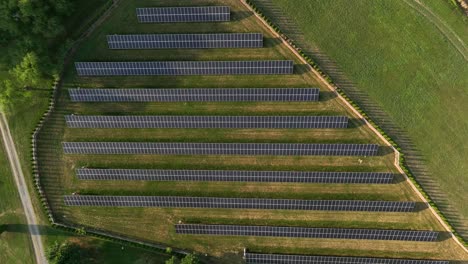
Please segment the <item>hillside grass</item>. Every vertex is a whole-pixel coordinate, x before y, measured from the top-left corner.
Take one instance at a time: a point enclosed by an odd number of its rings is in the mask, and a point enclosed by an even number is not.
[[[423,177],[425,172],[418,167],[412,167],[420,173],[421,180],[428,183],[424,186],[455,223],[460,232],[466,236],[468,228],[468,197],[466,193],[468,186],[468,177],[466,137],[468,133],[468,63],[455,46],[468,53],[468,18],[448,1],[420,1],[449,28],[447,38],[433,22],[413,9],[409,4],[414,4],[414,0],[400,1],[359,1],[351,3],[345,0],[331,1],[310,0],[298,4],[292,1],[282,0],[275,0],[271,2],[294,23],[303,39],[299,40],[302,45],[306,44],[327,55],[341,70],[346,79],[371,99],[370,105],[375,105],[389,115],[391,120],[379,120],[377,111],[369,107],[370,112],[376,114],[378,123],[392,122],[405,131],[421,156],[412,157],[428,169],[430,181],[426,181]],[[288,26],[261,0],[256,1],[279,26]],[[344,78],[330,68],[329,73],[336,78]],[[327,62],[316,54],[318,62],[326,67]],[[451,43],[455,33],[459,37],[461,42]],[[355,100],[360,101],[366,105],[365,98],[357,96]]]
[[[392,228],[443,230],[427,209],[408,214],[401,213],[307,212],[273,210],[244,210],[125,208],[69,207],[63,205],[63,195],[75,192],[83,194],[158,195],[192,195],[201,196],[333,199],[419,200],[406,182],[400,180],[393,185],[375,185],[236,183],[106,181],[81,181],[76,178],[74,170],[79,167],[124,168],[287,170],[352,171],[385,171],[396,172],[393,153],[383,146],[378,156],[362,157],[304,156],[299,157],[265,156],[103,155],[63,155],[61,141],[160,141],[225,142],[351,142],[384,144],[367,127],[355,122],[347,130],[249,130],[201,129],[197,130],[153,129],[70,129],[65,126],[64,114],[121,115],[182,115],[345,115],[356,118],[304,65],[296,65],[295,75],[267,76],[163,76],[78,77],[72,64],[68,66],[56,109],[40,135],[39,152],[42,181],[55,215],[59,221],[108,231],[145,241],[162,243],[172,246],[211,255],[210,263],[240,263],[243,247],[270,252],[308,253],[327,252],[340,255],[403,257],[450,259],[464,257],[451,240],[443,239],[435,243],[427,243],[375,241],[313,240],[245,237],[191,236],[176,235],[172,226],[180,221],[187,222],[323,226],[333,227]],[[172,1],[124,0],[102,27],[98,28],[80,47],[73,61],[166,60],[220,60],[293,59],[298,64],[298,59],[265,28],[240,2],[225,0],[197,0],[196,5],[231,5],[233,22],[227,23],[138,24],[133,10],[137,7],[183,5],[195,5],[191,0]],[[320,87],[322,94],[320,102],[300,103],[244,103],[240,102],[218,103],[70,103],[66,89],[75,87],[154,88],[241,87]],[[171,33],[203,32],[262,32],[266,37],[266,47],[261,49],[184,50],[137,50],[117,51],[107,50],[105,34],[140,33]]]

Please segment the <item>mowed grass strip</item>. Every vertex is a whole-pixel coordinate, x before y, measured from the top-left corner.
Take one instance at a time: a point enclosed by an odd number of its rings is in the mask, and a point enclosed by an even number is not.
[[[135,103],[131,102],[127,103],[110,103],[104,102],[102,103],[71,103],[67,109],[70,113],[85,115],[180,115],[249,115],[247,116],[257,115],[272,116],[277,115],[281,116],[290,115],[294,116],[317,115],[323,116],[332,115],[347,115],[335,107],[333,103],[323,102],[180,102],[158,103],[154,102],[148,103]]]
[[[190,217],[205,216],[216,217],[218,213],[229,214],[225,218],[234,219],[240,216],[254,218],[258,214],[260,220],[256,223],[262,225],[265,211],[259,212],[244,210],[242,214],[235,210],[201,210],[185,209],[181,210],[148,208],[144,209],[114,208],[65,208],[66,221],[78,221],[82,224],[104,229],[112,230],[117,233],[130,234],[137,238],[154,240],[178,245],[183,248],[195,249],[199,252],[206,253],[222,258],[227,256],[246,247],[252,250],[270,250],[281,253],[287,252],[292,253],[311,254],[326,249],[333,254],[339,254],[365,256],[383,257],[451,259],[455,259],[463,257],[452,240],[447,239],[435,243],[392,241],[351,240],[327,239],[297,239],[262,237],[236,237],[192,235],[176,235],[172,225]],[[360,214],[340,213],[335,212],[324,215],[317,212],[303,213],[298,214],[292,211],[290,217],[285,217],[285,212],[279,217],[293,219],[305,219],[310,221],[317,216],[326,222],[329,218],[339,217],[341,224],[355,217]],[[374,219],[381,224],[384,220],[380,218],[373,218],[367,213],[358,218],[362,223],[361,228],[372,226],[364,219]],[[414,219],[414,215],[408,214],[406,219],[408,223]],[[423,229],[430,227],[424,224],[428,221],[417,221],[425,226],[417,226]],[[394,220],[405,221],[405,219],[393,217]]]
[[[67,129],[64,139],[66,141],[96,141],[129,142],[191,142],[214,143],[344,143],[367,144],[370,140],[354,129],[72,129]]]
[[[335,156],[248,156],[226,155],[201,155],[197,156],[191,155],[74,155],[64,155],[65,161],[70,162],[67,166],[80,166],[93,167],[93,165],[100,167],[107,167],[118,166],[121,168],[155,168],[153,167],[180,169],[233,169],[256,170],[291,170],[312,171],[316,170],[362,171],[388,171],[395,172],[395,170],[389,170],[388,157],[383,156],[365,157]]]
[[[91,182],[89,181],[73,185],[74,190],[84,195],[115,195],[130,196],[134,195],[149,196],[181,196],[235,198],[260,198],[283,199],[326,200],[377,200],[396,201],[398,200],[407,201],[404,191],[397,186],[339,186],[318,184],[311,186],[295,184],[255,183],[248,183],[200,182],[123,182],[120,181]]]

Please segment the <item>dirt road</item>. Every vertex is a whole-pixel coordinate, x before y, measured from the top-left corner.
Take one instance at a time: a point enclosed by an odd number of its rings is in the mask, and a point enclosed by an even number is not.
[[[37,264],[47,264],[44,248],[40,235],[37,219],[31,200],[31,199],[25,180],[24,176],[10,131],[5,116],[2,112],[0,115],[0,130],[8,157],[10,163],[17,188],[20,195],[21,202],[26,216],[29,231],[33,244]]]

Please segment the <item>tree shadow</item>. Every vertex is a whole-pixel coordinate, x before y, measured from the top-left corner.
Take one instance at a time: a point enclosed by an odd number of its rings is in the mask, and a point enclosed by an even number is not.
[[[29,229],[30,225],[26,224],[3,224],[1,225],[0,226],[0,235],[4,232],[15,233],[23,233],[27,234],[31,233],[31,235],[40,235],[40,236],[44,235],[61,236],[65,236],[64,232],[56,229],[50,226],[40,225],[36,225],[37,229],[37,233],[33,228],[30,233]],[[70,236],[70,234],[66,234],[66,236]]]
[[[235,12],[231,12],[231,21],[239,21],[247,18],[252,16],[253,14],[253,12],[251,11],[233,11]]]
[[[396,183],[401,183],[407,180],[406,179],[402,174],[396,174],[398,173],[394,174],[393,181],[393,183],[398,184]]]
[[[452,234],[449,232],[444,231],[440,231],[438,237],[436,241],[443,241],[448,240],[452,238]]]
[[[358,118],[349,118],[348,121],[348,128],[357,128],[363,126],[365,123],[362,119]]]
[[[394,153],[394,151],[392,147],[388,146],[379,146],[379,147],[378,151],[377,156],[383,156]]]
[[[294,67],[294,73],[299,74],[304,74],[312,70],[310,69],[309,65],[305,64],[295,64]]]
[[[420,212],[425,210],[428,209],[428,204],[423,202],[416,202],[415,205],[414,212]]]
[[[277,46],[281,44],[283,42],[278,38],[270,38],[264,37],[263,41],[264,47],[264,48],[268,48]]]
[[[336,98],[337,96],[334,92],[330,91],[320,91],[319,98],[320,101],[328,101]]]

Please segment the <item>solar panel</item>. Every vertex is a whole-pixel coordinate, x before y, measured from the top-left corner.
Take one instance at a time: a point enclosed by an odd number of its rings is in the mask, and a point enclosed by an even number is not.
[[[280,101],[284,102],[293,101],[318,101],[319,97],[319,88],[190,88],[188,89],[69,89],[69,94],[72,101],[77,102],[223,102],[227,101],[231,102],[240,101],[250,102],[259,101]]]
[[[295,155],[299,156],[310,155],[353,156],[372,156],[377,154],[378,149],[378,145],[372,144],[298,144],[276,143],[160,143],[138,142],[64,142],[62,143],[65,154],[143,154],[178,155],[288,155]]]
[[[175,229],[177,234],[208,235],[241,236],[254,236],[277,237],[304,238],[356,239],[379,240],[419,241],[432,242],[437,240],[439,232],[433,231],[392,230],[378,229],[354,229],[332,228],[315,228],[293,227],[265,226],[252,226],[230,225],[214,225],[192,224],[176,224]]]
[[[279,182],[302,183],[344,183],[389,184],[393,182],[394,174],[390,173],[368,172],[310,172],[288,171],[243,171],[203,170],[179,170],[135,169],[104,169],[80,168],[76,170],[77,175],[80,180],[134,180],[157,181],[212,181],[235,182]]]
[[[192,128],[210,128],[247,129],[298,129],[347,128],[348,120],[347,116],[92,116],[66,115],[65,119],[68,127],[75,128],[179,128],[183,129]]]
[[[181,22],[217,22],[230,21],[230,8],[227,6],[200,6],[198,7],[174,7],[152,8],[137,8],[136,10],[138,21],[141,23],[158,23]]]
[[[244,252],[244,258],[247,264],[449,264],[449,261],[427,260],[401,259],[379,258],[351,257],[327,256],[318,256],[296,255],[265,254]]]
[[[148,34],[126,35],[107,35],[107,41],[110,49],[197,49],[220,48],[259,48],[263,47],[263,35],[260,33],[224,33],[220,34]]]
[[[158,75],[250,75],[293,74],[293,61],[287,60],[276,60],[274,61],[152,61],[130,62],[75,62],[76,71],[79,76],[127,76]]]
[[[342,211],[392,212],[414,212],[415,202],[385,201],[336,200],[308,200],[286,199],[235,198],[199,197],[154,196],[106,196],[84,195],[71,195],[63,197],[66,206],[95,206],[118,207],[159,207],[182,208],[207,208],[240,209],[300,210]]]

